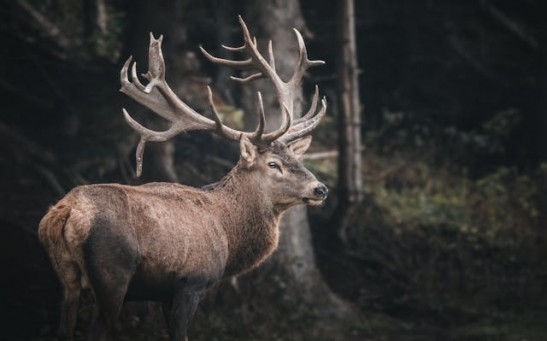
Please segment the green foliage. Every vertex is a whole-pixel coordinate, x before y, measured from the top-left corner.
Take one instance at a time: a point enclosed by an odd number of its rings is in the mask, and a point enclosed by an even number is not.
[[[485,162],[476,156],[505,154],[501,141],[519,124],[520,116],[516,110],[506,110],[484,123],[482,132],[461,132],[454,128],[427,129],[427,122],[409,124],[409,116],[402,113],[391,113],[386,116],[393,126],[371,135],[363,160],[365,201],[350,220],[348,253],[359,260],[360,269],[348,267],[355,285],[356,299],[364,311],[377,310],[377,323],[362,327],[372,335],[389,335],[395,331],[409,335],[425,333],[427,339],[467,340],[506,340],[529,339],[547,331],[528,315],[519,317],[521,311],[536,310],[543,315],[547,302],[542,293],[547,273],[541,219],[546,217],[539,204],[546,199],[547,167],[545,163],[529,168],[499,164],[473,177],[468,170],[479,168]],[[386,323],[390,318],[399,321]]]
[[[537,204],[538,189],[535,177],[546,174],[532,175],[520,172],[514,168],[500,167],[494,172],[476,180],[472,180],[460,174],[450,173],[449,169],[435,169],[422,160],[406,165],[411,169],[402,170],[394,177],[406,175],[412,179],[389,178],[387,183],[370,181],[365,188],[366,192],[373,197],[380,206],[384,207],[398,224],[447,224],[459,226],[462,231],[475,231],[479,230],[492,236],[499,233],[512,231],[521,235],[527,233],[537,225],[540,213]],[[396,189],[389,183],[396,180],[406,184]]]

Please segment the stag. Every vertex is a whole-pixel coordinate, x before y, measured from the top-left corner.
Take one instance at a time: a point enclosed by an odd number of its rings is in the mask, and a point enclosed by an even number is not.
[[[142,76],[148,81],[145,86],[138,78],[135,64],[130,56],[121,71],[121,91],[171,123],[167,131],[153,131],[138,123],[123,109],[125,120],[141,137],[136,152],[137,176],[142,170],[144,145],[149,141],[165,141],[181,133],[197,130],[209,131],[231,141],[239,142],[240,159],[233,169],[215,185],[201,189],[170,183],[151,183],[138,186],[115,184],[96,184],[76,187],[49,210],[40,223],[38,233],[63,287],[59,333],[71,340],[75,327],[81,289],[90,288],[95,298],[95,311],[89,334],[91,340],[102,340],[115,332],[116,321],[124,300],[152,300],[162,302],[171,340],[186,340],[187,329],[201,298],[210,286],[225,277],[237,275],[255,268],[277,248],[280,219],[284,211],[297,204],[320,205],[327,196],[327,189],[302,163],[301,159],[311,142],[311,133],[326,113],[326,99],[321,99],[321,108],[317,110],[319,98],[317,85],[308,113],[297,119],[294,114],[295,94],[307,69],[325,62],[309,60],[304,42],[299,32],[295,29],[299,50],[299,61],[291,79],[285,82],[277,75],[271,42],[268,49],[268,61],[263,57],[243,20],[239,18],[245,43],[239,47],[222,46],[228,50],[248,54],[248,60],[230,60],[214,57],[201,48],[205,56],[212,62],[238,69],[252,71],[245,78],[231,77],[244,84],[263,77],[272,82],[283,119],[279,128],[271,132],[265,133],[265,116],[261,96],[258,92],[258,127],[252,132],[239,131],[223,125],[214,105],[210,88],[208,92],[212,119],[195,111],[177,97],[165,80],[165,66],[161,48],[162,36],[157,39],[150,35],[148,72]]]

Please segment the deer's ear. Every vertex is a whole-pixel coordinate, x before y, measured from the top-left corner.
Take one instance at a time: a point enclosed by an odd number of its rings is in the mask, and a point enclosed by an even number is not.
[[[249,168],[253,166],[256,160],[257,155],[258,151],[257,147],[244,135],[242,135],[240,139],[240,156],[243,163],[246,168]]]
[[[296,140],[288,145],[289,150],[299,159],[301,159],[309,147],[311,143],[312,139],[312,135],[308,135],[308,136],[303,137]]]

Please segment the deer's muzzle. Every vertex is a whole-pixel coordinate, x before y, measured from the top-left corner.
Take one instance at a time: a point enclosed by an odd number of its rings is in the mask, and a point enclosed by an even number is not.
[[[310,196],[308,197],[304,197],[303,199],[304,203],[308,205],[315,206],[322,204],[322,203],[327,197],[328,193],[328,189],[325,185],[321,183],[317,183],[313,188],[311,191],[312,192]]]

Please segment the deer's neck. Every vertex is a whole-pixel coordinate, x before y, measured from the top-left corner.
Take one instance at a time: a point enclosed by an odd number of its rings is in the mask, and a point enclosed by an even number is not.
[[[237,166],[234,170],[218,183],[214,191],[224,197],[225,211],[224,228],[228,237],[229,247],[229,255],[225,273],[228,276],[238,274],[253,269],[265,260],[277,247],[279,232],[278,228],[281,212],[275,209],[266,194],[261,190],[260,183],[253,178],[251,174],[237,168]]]

